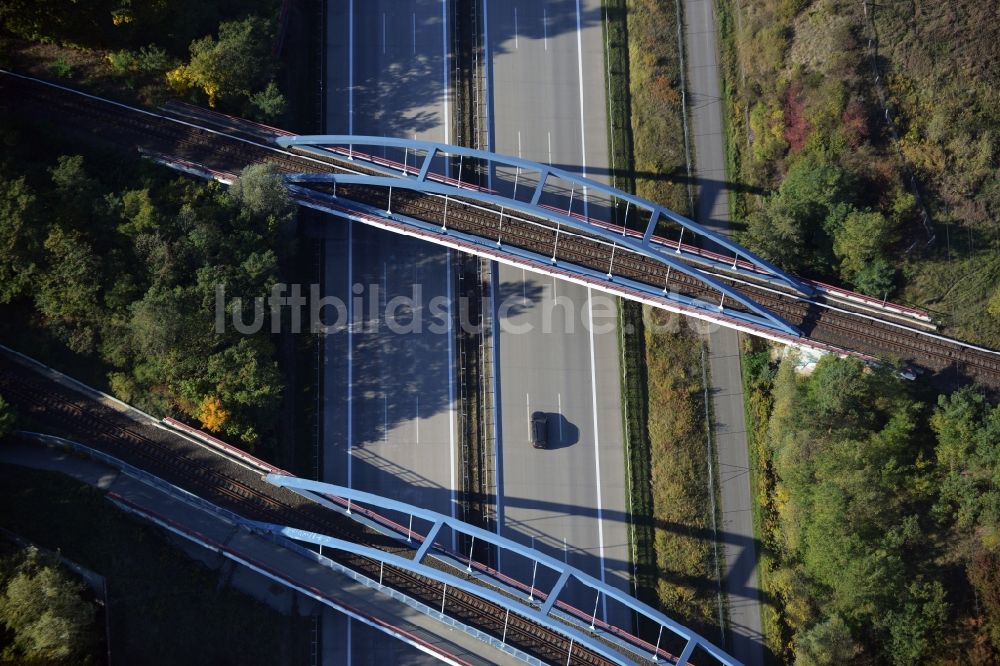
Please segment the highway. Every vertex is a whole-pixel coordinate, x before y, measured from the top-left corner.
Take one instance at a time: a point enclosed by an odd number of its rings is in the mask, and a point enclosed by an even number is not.
[[[422,296],[422,304],[450,294],[450,249],[347,221],[332,223],[325,244],[323,293],[347,302],[360,297],[360,313],[350,306],[346,322],[325,338],[323,368],[323,432],[322,479],[418,504],[445,514],[453,514],[456,464],[452,338],[447,331],[431,332],[426,324],[417,332],[394,333],[385,317],[385,307],[397,297]],[[329,0],[327,8],[327,133],[367,134],[450,142],[450,94],[448,82],[449,37],[445,3],[441,0]],[[329,612],[324,618],[324,646],[334,647],[337,653],[324,652],[324,663],[368,662],[377,654],[394,653],[388,660],[421,663],[427,655],[409,653],[401,643],[384,641],[367,629]],[[410,311],[401,309],[398,324],[412,322]],[[382,644],[380,652],[372,652],[373,642]],[[332,307],[324,313],[333,319]]]
[[[43,118],[74,119],[60,126],[71,133],[79,127],[87,136],[129,152],[136,150],[176,151],[172,153],[155,153],[175,161],[169,163],[203,177],[230,178],[243,164],[272,161],[284,170],[299,171],[313,162],[286,153],[282,156],[273,148],[247,139],[227,136],[240,130],[228,129],[236,119],[228,119],[214,129],[199,129],[186,120],[182,122],[162,113],[136,110],[121,104],[102,101],[92,96],[85,97],[66,88],[36,81],[30,85],[13,82],[13,78],[5,76],[0,87],[19,90],[18,106]],[[935,347],[927,346],[922,348],[925,354],[951,354],[962,344],[926,333],[925,338],[934,341]],[[874,319],[870,313],[877,313],[876,308],[869,302],[863,326],[846,330],[865,341],[865,327],[890,329],[891,323]],[[829,311],[840,310],[844,320],[848,319],[845,300]],[[211,124],[220,121],[207,111],[202,121]],[[982,368],[993,368],[985,363],[991,353],[985,350],[978,350],[984,361]],[[127,450],[135,452],[137,447],[131,446]],[[966,358],[979,359],[970,353]],[[190,162],[191,158],[206,161]],[[893,342],[906,340],[901,336]],[[847,294],[857,301],[858,296]],[[921,349],[914,346],[903,349]],[[44,98],[45,104],[37,103]]]
[[[721,521],[719,539],[724,550],[723,566],[724,590],[728,598],[728,636],[733,656],[749,666],[757,666],[763,663],[760,598],[757,571],[757,549],[752,520],[749,458],[740,363],[739,334],[732,329],[712,325],[709,336],[709,363],[715,442],[717,454]],[[698,190],[695,220],[720,233],[730,235],[728,192],[725,187],[726,174],[717,32],[711,0],[685,0],[684,7],[688,99],[691,110],[691,131],[694,147],[694,173]]]
[[[614,299],[603,297],[595,304],[591,288],[501,264],[495,267],[499,358],[501,489],[498,509],[502,534],[538,548],[628,590],[629,567],[618,351]],[[608,159],[603,44],[599,0],[493,2],[486,3],[485,30],[489,48],[492,149],[606,180]],[[528,414],[536,410],[548,414],[550,450],[535,450],[528,441]],[[512,574],[530,575],[508,562]]]

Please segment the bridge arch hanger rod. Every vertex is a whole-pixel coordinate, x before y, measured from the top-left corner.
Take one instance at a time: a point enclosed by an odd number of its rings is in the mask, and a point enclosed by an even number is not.
[[[498,156],[486,152],[426,142],[378,137],[325,136],[311,137],[280,137],[277,142],[284,147],[302,146],[337,159],[353,159],[394,174],[390,176],[320,173],[292,174],[286,177],[290,183],[326,183],[354,184],[403,189],[459,198],[471,199],[549,220],[645,256],[703,283],[730,300],[741,304],[759,317],[763,325],[798,338],[802,334],[787,322],[738,291],[671,255],[649,241],[657,221],[665,209],[625,193],[619,193],[638,206],[652,206],[653,210],[645,235],[641,241],[612,231],[579,218],[538,205],[538,197],[549,176],[563,174],[589,188],[593,185],[603,191],[620,192],[605,185],[523,159],[503,157],[502,165],[514,165],[540,172],[539,181],[535,189],[536,193],[530,203],[507,197],[470,185],[459,187],[458,181],[448,179],[444,182],[430,178],[430,163],[440,153],[449,155],[457,152],[493,163],[499,161]],[[398,168],[385,166],[388,162],[354,151],[354,145],[366,145],[372,143],[427,152],[416,178]],[[350,150],[336,151],[316,146],[350,145]],[[708,230],[704,230],[710,239],[718,236]],[[741,247],[723,238],[724,242],[737,248]],[[741,249],[740,255],[749,253]]]
[[[582,189],[597,191],[649,213],[650,217],[641,244],[649,247],[656,225],[664,217],[696,235],[710,240],[748,262],[760,271],[802,295],[811,296],[815,294],[815,289],[757,254],[685,216],[663,206],[605,184],[562,169],[522,158],[453,145],[426,141],[375,136],[329,135],[297,135],[277,138],[277,143],[283,147],[309,147],[337,158],[363,161],[366,165],[395,176],[425,182],[433,175],[459,189],[486,191],[469,184],[463,184],[453,179],[432,174],[430,169],[435,156],[469,157],[487,162],[491,171],[497,167],[513,167],[538,176],[537,192],[541,191],[547,181],[555,178]],[[375,146],[385,148],[400,148],[417,155],[424,152],[423,161],[419,169],[382,160],[354,150],[354,146]],[[585,223],[588,232],[601,235],[615,235],[619,240],[622,235],[609,233],[604,227],[590,223]],[[330,150],[327,146],[344,147],[344,150]],[[515,200],[508,197],[501,197],[512,204]]]
[[[614,599],[635,612],[645,616],[684,641],[685,647],[676,663],[684,664],[695,649],[701,649],[725,666],[742,666],[738,661],[704,637],[615,587],[604,583],[567,563],[492,532],[425,508],[360,490],[270,472],[264,477],[267,482],[290,490],[314,502],[330,506],[332,497],[406,514],[423,520],[431,525],[412,561],[403,557],[392,563],[403,566],[422,565],[425,556],[444,527],[536,562],[560,576],[548,591],[548,597],[537,611],[532,612],[525,607],[519,607],[517,612],[549,625],[549,616],[569,579],[574,579],[609,599]],[[279,532],[287,537],[317,543],[324,542],[336,547],[359,552],[362,547],[325,536],[285,527],[256,524],[260,527]],[[509,599],[501,595],[487,593],[487,598],[510,607]],[[421,568],[420,572],[435,577],[435,570],[428,567],[429,572]],[[480,593],[467,585],[459,586],[473,594]],[[383,550],[370,554],[377,558],[385,556]],[[560,632],[567,634],[566,625],[558,623]],[[599,652],[607,653],[602,647]]]

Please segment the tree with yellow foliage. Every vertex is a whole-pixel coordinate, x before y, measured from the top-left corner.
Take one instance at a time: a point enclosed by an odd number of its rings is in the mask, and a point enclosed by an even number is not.
[[[202,403],[199,415],[199,419],[204,427],[214,432],[218,432],[223,426],[230,416],[230,412],[224,408],[218,397],[209,394]]]
[[[259,17],[251,16],[239,21],[224,22],[219,25],[218,40],[209,35],[193,41],[190,46],[191,61],[167,72],[166,77],[168,85],[179,94],[186,94],[195,89],[200,89],[207,97],[209,105],[214,107],[221,98],[247,98],[255,92],[265,89],[274,72],[274,63],[270,56],[270,27],[268,21]]]

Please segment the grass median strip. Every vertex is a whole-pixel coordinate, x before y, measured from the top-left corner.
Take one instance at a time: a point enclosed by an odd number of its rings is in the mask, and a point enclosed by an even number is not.
[[[713,557],[707,458],[704,454],[704,412],[700,342],[695,331],[675,315],[623,300],[620,309],[623,421],[627,446],[627,474],[632,525],[632,552],[637,596],[705,632],[716,624],[717,591]],[[610,149],[614,185],[684,212],[688,206],[685,167],[680,67],[676,5],[645,0],[608,0],[604,1]]]

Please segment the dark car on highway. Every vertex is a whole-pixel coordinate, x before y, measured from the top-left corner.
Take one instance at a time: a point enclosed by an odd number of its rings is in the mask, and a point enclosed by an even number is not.
[[[532,414],[530,422],[530,433],[531,443],[533,447],[543,449],[547,447],[547,416],[542,412],[536,412]]]

